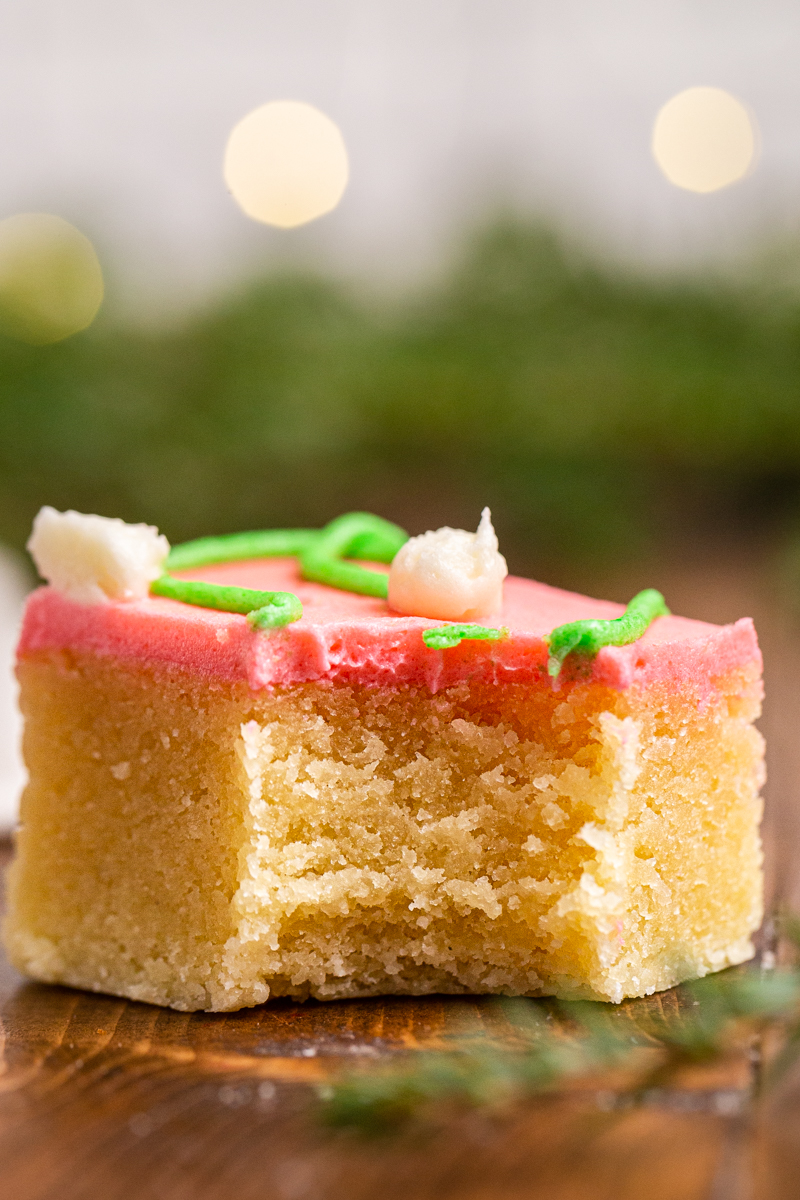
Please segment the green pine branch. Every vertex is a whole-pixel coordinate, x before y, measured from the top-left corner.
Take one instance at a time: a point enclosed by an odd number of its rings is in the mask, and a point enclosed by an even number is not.
[[[776,1028],[781,1034],[782,1047],[753,1092],[774,1086],[800,1055],[800,972],[792,969],[767,970],[736,969],[685,985],[683,990],[689,1002],[678,1017],[666,1019],[658,1029],[631,1035],[629,1026],[623,1031],[612,1006],[593,1002],[555,1004],[562,1023],[547,1020],[548,1002],[521,999],[498,1001],[511,1021],[520,1044],[517,1049],[497,1049],[486,1036],[477,1036],[455,1050],[418,1052],[386,1066],[350,1072],[320,1090],[323,1120],[330,1126],[349,1127],[371,1134],[392,1131],[414,1120],[429,1118],[446,1106],[498,1109],[555,1088],[571,1079],[614,1067],[631,1068],[634,1077],[627,1090],[629,1103],[638,1103],[655,1088],[665,1088],[688,1066],[721,1058],[744,1039],[751,1041]],[[636,1072],[634,1052],[645,1045],[661,1052],[657,1066]],[[787,935],[800,946],[800,921],[785,924]]]

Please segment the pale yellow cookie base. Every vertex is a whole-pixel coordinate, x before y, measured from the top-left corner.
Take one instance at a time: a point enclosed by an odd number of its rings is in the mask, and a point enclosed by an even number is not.
[[[278,996],[333,998],[395,993],[472,992],[620,999],[652,992],[747,959],[761,915],[760,787],[764,746],[753,726],[761,692],[755,669],[722,679],[716,702],[702,711],[693,697],[670,692],[622,693],[582,683],[562,692],[528,685],[458,687],[432,697],[425,689],[387,692],[311,683],[274,695],[197,678],[176,668],[56,653],[25,660],[20,669],[30,784],[25,794],[5,937],[13,963],[30,976],[183,1009],[232,1010]]]

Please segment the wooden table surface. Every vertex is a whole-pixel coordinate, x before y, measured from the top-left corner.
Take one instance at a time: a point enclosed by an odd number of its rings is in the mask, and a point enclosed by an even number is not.
[[[612,1076],[585,1081],[504,1115],[455,1114],[432,1132],[379,1140],[323,1131],[316,1117],[315,1086],[348,1064],[379,1062],[408,1049],[456,1044],[480,1030],[501,1046],[514,1036],[510,1020],[491,999],[430,997],[298,1004],[281,1001],[235,1014],[183,1014],[83,992],[26,983],[3,960],[0,964],[2,1060],[0,1067],[0,1197],[15,1200],[379,1200],[523,1200],[786,1200],[800,1196],[800,1076],[791,1077],[753,1120],[744,1117],[752,1067],[744,1051],[715,1066],[694,1069],[643,1107],[606,1116],[619,1082]],[[764,649],[769,700],[762,725],[768,739],[770,776],[765,834],[770,899],[799,905],[797,861],[800,839],[800,679],[799,620],[776,599],[770,564],[750,558],[746,561],[709,561],[658,580],[675,610],[721,622],[749,613],[756,618]],[[614,1019],[633,1032],[681,1011],[676,991],[619,1006]],[[630,581],[609,581],[608,593],[627,595]],[[0,848],[3,866],[11,851]]]

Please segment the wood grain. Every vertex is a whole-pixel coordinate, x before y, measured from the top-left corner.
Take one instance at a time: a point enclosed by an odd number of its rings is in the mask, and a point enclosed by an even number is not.
[[[786,1200],[797,1195],[800,1175],[800,1078],[790,1079],[754,1124],[742,1117],[750,1081],[750,1062],[741,1054],[711,1068],[688,1072],[676,1086],[639,1110],[609,1114],[619,1081],[609,1074],[529,1104],[509,1116],[456,1115],[432,1135],[366,1142],[352,1135],[324,1133],[314,1118],[314,1086],[349,1064],[381,1062],[402,1051],[452,1045],[479,1030],[499,1045],[514,1044],[514,1023],[491,999],[430,997],[302,1004],[281,1001],[235,1014],[182,1014],[102,996],[25,982],[0,960],[2,1059],[0,1063],[0,1196],[15,1200],[359,1200],[451,1200],[642,1200]],[[662,588],[675,610],[717,621],[754,614],[765,651],[768,697],[763,724],[770,744],[769,804],[765,823],[770,900],[788,899],[800,906],[796,860],[800,840],[800,698],[795,682],[800,668],[796,618],[776,597],[765,561],[709,561],[646,581]],[[621,1028],[645,1032],[681,1011],[678,992],[620,1005],[614,1015]],[[607,580],[607,592],[624,598],[640,583],[638,578]]]

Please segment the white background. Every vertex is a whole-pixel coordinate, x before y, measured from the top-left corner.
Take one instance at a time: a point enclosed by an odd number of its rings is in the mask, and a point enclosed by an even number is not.
[[[650,263],[736,257],[763,238],[795,232],[800,194],[800,4],[778,0],[354,0],[5,0],[0,11],[0,216],[24,209],[58,211],[93,236],[112,275],[112,296],[127,307],[208,295],[280,256],[297,253],[374,280],[423,272],[446,256],[465,223],[503,202],[538,211],[620,253]],[[229,129],[249,109],[276,97],[315,102],[340,124],[351,153],[352,182],[339,211],[305,230],[282,234],[254,225],[239,213],[220,181],[222,152]],[[656,110],[674,93],[696,83],[728,88],[752,107],[763,135],[761,162],[751,178],[711,197],[682,193],[665,182],[649,155],[649,137]]]

